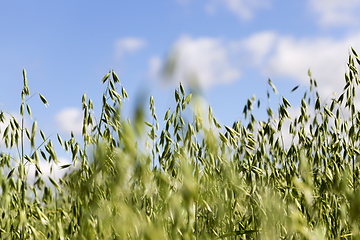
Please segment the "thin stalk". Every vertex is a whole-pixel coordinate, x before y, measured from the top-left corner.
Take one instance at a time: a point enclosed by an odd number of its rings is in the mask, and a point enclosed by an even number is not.
[[[196,235],[196,239],[198,239],[197,223],[197,211],[198,213],[197,205],[197,200],[196,198],[195,205],[195,227]],[[197,167],[198,161],[196,157],[195,166],[196,180],[198,184],[198,179],[197,174],[198,176],[197,171]]]
[[[25,206],[25,188],[24,163],[24,116],[22,116],[21,131],[21,158],[20,163],[21,169],[20,173],[21,185],[21,210],[24,210]],[[23,230],[24,225],[24,223],[20,231],[20,239],[24,239],[24,228]],[[24,104],[24,101],[22,101],[23,103],[21,104]]]
[[[21,149],[22,147],[21,154],[21,164],[25,163],[24,162],[24,143],[23,145],[24,137],[24,117],[22,117],[21,133]]]
[[[355,193],[356,188],[355,169],[355,154],[353,154],[354,156],[352,156],[352,168],[353,174],[352,172],[353,178],[353,189]],[[354,114],[356,113],[354,113],[352,108],[350,108],[351,110],[351,120],[352,126],[350,127],[354,127],[355,126],[354,121]],[[354,147],[354,143],[353,136],[350,136],[350,134],[349,134],[349,138],[351,146],[352,149],[356,148]]]
[[[230,201],[230,231],[228,232],[231,232],[231,239],[233,239],[233,228],[232,215],[233,211],[231,210],[233,210],[231,200]]]
[[[155,142],[155,136],[152,137],[154,137],[153,142],[153,152],[154,150],[153,159],[153,170],[155,167],[155,159],[156,155]],[[155,120],[153,117],[153,127],[154,125]],[[155,127],[154,130],[155,132]]]

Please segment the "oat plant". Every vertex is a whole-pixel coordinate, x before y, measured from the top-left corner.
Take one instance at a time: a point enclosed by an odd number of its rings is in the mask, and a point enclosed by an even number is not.
[[[297,103],[291,103],[278,92],[270,79],[267,97],[266,118],[256,120],[254,111],[262,111],[264,104],[254,96],[246,101],[242,121],[236,119],[231,126],[221,125],[214,116],[211,105],[206,110],[197,105],[193,94],[180,83],[174,94],[175,102],[159,120],[155,108],[155,100],[151,95],[148,108],[140,102],[134,111],[134,118],[128,119],[123,116],[121,109],[128,95],[115,72],[111,69],[101,81],[105,85],[100,115],[95,114],[92,100],[84,94],[82,98],[83,121],[82,138],[77,140],[74,134],[67,140],[57,135],[57,144],[70,154],[73,163],[62,165],[58,162],[51,138],[37,128],[37,121],[32,119],[32,128],[27,130],[25,122],[33,118],[28,101],[35,95],[30,95],[25,69],[23,73],[24,84],[21,94],[20,119],[15,118],[8,110],[8,126],[1,130],[2,140],[1,164],[0,239],[360,239],[360,200],[359,175],[360,113],[357,108],[356,89],[360,83],[357,66],[360,60],[355,50],[351,48],[343,91],[338,98],[325,99],[317,92],[317,82],[308,71],[310,85],[299,102],[300,111],[298,115],[290,116],[289,109]],[[64,177],[56,180],[44,175],[40,167],[40,161],[46,161],[68,170]],[[275,111],[270,107],[269,100],[274,97],[279,98],[278,107]],[[28,177],[30,164],[36,168],[33,184]],[[36,94],[46,106],[48,101],[40,94]],[[0,121],[5,122],[5,113],[1,112]],[[35,136],[40,136],[40,141],[35,143]],[[300,91],[296,85],[291,91]]]

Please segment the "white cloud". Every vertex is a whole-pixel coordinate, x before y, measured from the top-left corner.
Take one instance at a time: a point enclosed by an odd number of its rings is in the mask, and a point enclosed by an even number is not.
[[[205,7],[206,11],[209,13],[214,13],[216,10],[218,5],[224,5],[228,10],[232,12],[236,15],[242,20],[247,20],[252,18],[256,9],[261,8],[267,7],[271,4],[269,0],[211,0]]]
[[[272,50],[273,49],[277,39],[277,34],[271,31],[266,31],[264,32],[256,33],[245,39],[231,43],[231,48],[233,52],[241,53],[246,55],[246,63],[261,66]]]
[[[351,45],[356,50],[360,51],[360,34],[351,35],[342,39],[335,39],[327,37],[297,38],[282,35],[269,31],[256,33],[244,39],[239,40],[230,44],[232,50],[234,54],[238,54],[242,61],[242,71],[249,67],[259,69],[266,78],[285,77],[299,82],[305,85],[309,84],[308,70],[311,69],[313,78],[315,78],[319,86],[318,90],[320,94],[326,98],[331,97],[333,92],[341,93],[344,86],[344,75],[347,68],[348,55]]]
[[[74,134],[78,134],[81,133],[82,129],[83,119],[83,114],[81,110],[82,109],[74,108],[63,108],[55,117],[55,119],[59,130],[68,133],[70,133],[72,130]]]
[[[146,41],[142,39],[138,38],[130,37],[126,37],[128,38],[123,38],[116,40],[115,44],[116,54],[115,53],[116,58],[120,58],[126,53],[132,53],[137,51],[144,47],[146,45]]]
[[[313,78],[317,80],[319,93],[325,98],[330,98],[334,92],[341,93],[344,86],[344,75],[347,70],[348,55],[351,46],[360,53],[360,33],[351,35],[341,39],[326,37],[318,37],[298,38],[282,35],[269,31],[256,33],[248,37],[234,41],[226,41],[214,38],[200,38],[182,37],[175,42],[165,63],[172,70],[170,75],[172,80],[184,82],[190,84],[197,84],[204,88],[209,88],[217,85],[229,83],[240,79],[242,71],[254,69],[263,74],[264,78],[285,78],[305,85],[309,84],[308,70],[311,69]],[[149,60],[149,73],[156,75],[160,68],[164,69],[161,59],[155,57]]]
[[[173,66],[166,70],[173,69],[170,71],[171,79],[178,81],[185,82],[191,85],[199,85],[203,88],[208,88],[215,85],[233,82],[241,76],[240,72],[237,67],[234,67],[231,63],[230,55],[228,46],[221,40],[212,38],[200,38],[194,39],[187,36],[183,36],[172,46],[167,62],[168,66]]]
[[[307,73],[308,69],[312,69],[313,77],[317,80],[319,87],[319,93],[328,98],[332,92],[341,92],[344,85],[344,74],[346,70],[346,65],[348,58],[349,47],[352,46],[356,49],[360,40],[360,34],[339,40],[336,40],[328,38],[319,38],[297,39],[285,36],[278,36],[270,57],[266,62],[263,71],[268,77],[281,76],[292,77],[303,83],[308,84],[309,80]]]
[[[351,24],[351,25],[355,24],[359,21],[358,14],[360,7],[360,0],[345,0],[347,1],[341,0],[309,0],[308,3],[310,10],[314,12],[319,18],[319,24],[323,26],[342,26]]]
[[[154,56],[149,59],[149,67],[148,76],[152,79],[156,79],[160,76],[161,72],[161,69],[163,65],[163,62],[161,58],[157,56]]]

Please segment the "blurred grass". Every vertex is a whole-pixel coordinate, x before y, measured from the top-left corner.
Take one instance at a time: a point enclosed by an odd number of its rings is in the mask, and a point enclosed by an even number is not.
[[[6,148],[9,153],[2,152],[1,156],[0,239],[266,239],[359,239],[360,200],[359,181],[359,160],[360,113],[356,109],[355,87],[359,85],[358,74],[354,61],[360,62],[355,51],[349,57],[348,70],[343,94],[328,103],[321,104],[322,100],[316,90],[317,86],[309,71],[310,87],[301,100],[301,112],[299,116],[292,116],[288,135],[293,139],[289,147],[285,147],[282,122],[290,117],[287,109],[292,106],[284,97],[279,104],[278,117],[274,117],[273,109],[267,109],[268,115],[267,121],[257,121],[252,114],[255,98],[249,99],[244,109],[247,121],[244,125],[238,120],[231,126],[221,126],[213,116],[211,107],[207,110],[193,106],[192,121],[185,121],[183,117],[192,101],[192,94],[187,94],[181,83],[175,91],[176,108],[165,113],[164,128],[160,130],[153,97],[150,98],[150,121],[145,113],[143,101],[138,104],[134,121],[123,119],[121,115],[122,101],[128,97],[115,72],[111,70],[101,81],[108,86],[104,93],[101,117],[97,120],[93,114],[92,101],[84,95],[82,99],[83,113],[83,139],[79,141],[73,136],[67,141],[58,136],[59,144],[72,155],[73,164],[79,166],[57,181],[49,177],[51,185],[45,185],[38,161],[58,162],[51,140],[41,133],[40,144],[36,144],[35,135],[39,130],[35,120],[30,132],[12,116],[6,129],[1,129]],[[24,119],[26,104],[27,114],[32,115],[27,101],[31,98],[24,69],[24,84],[20,114]],[[37,169],[36,183],[30,186],[26,180],[27,165],[35,165]],[[32,150],[28,155],[23,152],[24,141],[31,141]],[[39,94],[41,102],[48,104],[44,96]],[[270,85],[276,95],[276,88],[269,79]],[[14,156],[12,149],[16,149],[19,156]],[[198,114],[208,112],[208,117]]]

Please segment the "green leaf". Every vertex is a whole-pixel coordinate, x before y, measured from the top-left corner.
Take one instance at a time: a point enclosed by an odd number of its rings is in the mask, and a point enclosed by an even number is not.
[[[170,113],[170,108],[169,108],[166,113],[164,119],[165,122],[168,118]]]
[[[35,208],[37,213],[40,220],[43,225],[47,225],[49,222],[49,221],[47,217],[39,208],[39,207],[36,206]]]
[[[150,127],[153,127],[152,124],[148,123],[150,122],[145,121],[145,124]]]
[[[290,107],[291,109],[291,106],[288,100],[284,97],[282,97],[283,103],[285,106],[285,108]]]
[[[215,118],[214,116],[213,118],[213,122],[216,128],[221,129],[222,128],[220,124],[219,124]]]
[[[5,130],[3,134],[3,139],[8,135],[9,127],[8,125],[5,129]]]
[[[7,180],[8,179],[13,175],[15,168],[12,168],[7,176]]]
[[[54,187],[60,192],[61,192],[61,190],[59,186],[55,180],[49,176],[48,177],[48,178]]]
[[[111,89],[114,91],[115,91],[115,86],[113,82],[114,81],[109,80],[111,81],[109,81]]]
[[[220,132],[219,131],[220,140],[225,143],[225,144],[229,146],[229,144],[228,140],[225,136],[225,135]]]
[[[206,207],[209,212],[212,212],[212,210],[208,203],[203,199],[204,200],[202,200]]]
[[[15,125],[17,130],[21,128],[20,127],[16,119],[13,117],[12,119]]]
[[[116,73],[114,72],[116,71],[112,71],[112,75],[115,83],[119,83],[120,85],[120,81]]]
[[[293,92],[298,89],[299,85],[298,85],[292,89],[291,92]]]
[[[108,78],[109,78],[110,74],[110,72],[106,74],[103,78],[101,82],[101,83],[105,83]]]
[[[70,168],[69,167],[73,164],[67,164],[60,166],[60,169]]]
[[[42,102],[43,102],[45,106],[48,106],[49,105],[45,97],[39,93],[40,98]]]
[[[128,95],[124,87],[122,87],[122,94],[123,98],[128,98]]]
[[[277,93],[277,90],[273,84],[270,78],[268,79],[268,83],[271,87],[274,93]]]
[[[340,104],[341,104],[343,100],[344,96],[344,93],[343,93],[339,96],[338,101]]]
[[[332,118],[334,115],[325,105],[324,110],[325,112],[328,116]]]
[[[24,67],[23,70],[23,74],[24,86],[27,86],[27,80],[26,71]]]
[[[0,122],[4,123],[5,122],[5,118],[4,113],[2,110],[0,113]]]
[[[185,91],[182,84],[180,82],[180,90],[183,97],[185,97]]]
[[[353,48],[352,46],[351,48],[352,52],[357,58],[358,56],[358,55],[354,49]]]
[[[31,148],[35,148],[35,138],[37,127],[37,122],[36,119],[33,123],[32,127],[31,142]]]
[[[192,93],[191,93],[186,97],[185,101],[189,106],[189,104],[191,101],[192,97]]]
[[[20,109],[20,115],[23,116],[24,112],[24,103],[22,103]]]
[[[46,138],[44,133],[41,129],[40,132],[40,134],[44,142],[46,141]]]
[[[61,137],[58,133],[57,135],[58,141],[63,148],[63,142]]]
[[[176,102],[179,102],[180,100],[180,96],[178,90],[175,90],[175,98]]]
[[[307,105],[303,97],[301,101],[301,106],[306,109],[307,107]]]
[[[32,115],[30,106],[27,104],[26,105],[27,111],[29,116],[30,116],[31,119],[32,117]]]
[[[354,152],[358,155],[360,155],[360,151],[358,149],[354,148]]]
[[[28,129],[26,128],[25,127],[25,132],[28,139],[31,140],[31,136]]]
[[[27,155],[25,154],[24,158],[28,161],[28,162],[33,163],[33,159],[32,159]]]
[[[232,128],[227,126],[226,127],[225,125],[226,130],[233,136],[239,136],[241,135]]]
[[[251,146],[247,144],[246,143],[245,147],[251,150],[255,150],[254,147]]]

